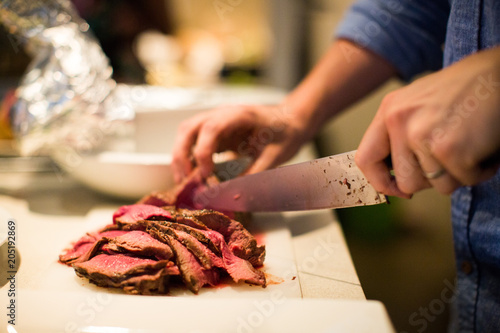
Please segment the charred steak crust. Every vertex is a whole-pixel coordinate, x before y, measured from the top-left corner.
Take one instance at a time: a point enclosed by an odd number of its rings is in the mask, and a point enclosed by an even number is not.
[[[160,229],[163,227],[167,227],[187,233],[195,238],[209,248],[214,253],[219,256],[221,255],[220,249],[213,243],[211,239],[210,239],[204,235],[203,230],[209,230],[207,229],[197,229],[192,227],[184,224],[173,222],[160,221],[162,222],[156,223],[150,225]]]
[[[156,206],[144,204],[136,204],[134,205],[129,205],[120,207],[113,215],[113,222],[119,225],[120,227],[127,224],[136,222],[140,220],[172,220],[172,216],[169,211]]]
[[[115,238],[109,238],[107,245],[108,249],[117,252],[132,253],[136,255],[148,257],[153,257],[159,260],[167,260],[173,257],[173,252],[169,246],[152,237],[149,233],[137,230],[133,230]]]
[[[221,258],[214,254],[210,249],[197,239],[188,233],[181,230],[177,230],[170,227],[151,223],[146,230],[157,238],[168,242],[165,236],[168,235],[178,241],[194,254],[198,260],[203,266],[205,269],[209,269],[213,267],[223,267]]]
[[[265,274],[261,271],[253,267],[253,265],[248,261],[237,256],[230,250],[228,245],[225,242],[222,235],[217,232],[210,230],[204,232],[208,238],[212,239],[221,249],[224,267],[235,282],[242,280],[248,283],[259,285],[266,286],[266,281]]]
[[[233,220],[219,212],[211,210],[188,210],[180,209],[179,211],[182,215],[182,219],[179,219],[176,215],[176,221],[196,220],[200,221],[209,229],[214,230],[223,235],[225,240],[234,254],[239,257],[250,261],[255,266],[262,266],[265,258],[265,245],[258,245],[256,240],[250,232],[244,228],[242,224],[237,221]]]
[[[248,261],[235,255],[226,243],[223,236],[218,232],[211,230],[198,230],[185,225],[172,222],[160,221],[138,221],[136,224],[142,229],[147,226],[145,230],[158,240],[171,244],[169,241],[169,237],[178,241],[191,252],[205,269],[216,267],[224,268],[234,281],[238,282],[242,280],[248,283],[265,286],[266,282],[264,273],[254,268],[252,264]],[[206,244],[210,244],[217,249],[217,253],[221,253],[222,259],[207,248]],[[129,227],[135,226],[130,223]],[[196,235],[196,238],[190,234]]]
[[[177,240],[167,234],[162,234],[158,236],[164,238],[167,243],[171,246],[175,256],[175,261],[178,267],[184,282],[188,289],[197,294],[202,287],[207,284],[213,286],[217,285],[219,281],[219,272],[216,268],[208,269],[204,269],[193,254]]]
[[[88,233],[82,237],[74,244],[72,248],[65,250],[59,257],[59,261],[65,264],[70,265],[75,262],[81,261],[86,259],[79,259],[83,256],[88,255],[89,250],[93,249],[95,243],[104,237],[112,237],[121,235],[127,232],[126,231],[114,229],[109,230],[105,229],[98,232]]]

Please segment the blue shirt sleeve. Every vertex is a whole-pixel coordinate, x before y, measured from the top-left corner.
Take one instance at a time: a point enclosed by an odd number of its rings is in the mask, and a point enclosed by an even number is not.
[[[336,32],[336,37],[349,40],[378,54],[394,65],[398,70],[401,77],[405,80],[409,80],[415,75],[427,70],[436,70],[442,67],[443,57],[443,44],[445,39],[449,10],[449,0],[358,0],[346,13]]]

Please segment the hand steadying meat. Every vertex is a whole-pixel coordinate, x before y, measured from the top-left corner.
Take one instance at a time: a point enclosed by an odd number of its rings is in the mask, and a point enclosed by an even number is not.
[[[254,158],[254,163],[246,172],[251,173],[273,167],[291,158],[297,150],[309,137],[304,137],[306,130],[302,124],[294,117],[287,114],[287,109],[282,106],[235,106],[217,109],[198,115],[182,124],[179,129],[173,154],[173,168],[176,182],[180,182],[182,178],[188,175],[193,167],[191,159],[191,155],[198,166],[203,177],[208,177],[213,169],[212,153],[231,150],[241,155],[246,155]]]
[[[290,158],[297,152],[301,145],[313,137],[329,118],[377,87],[396,73],[394,68],[387,62],[378,56],[346,40],[339,40],[333,44],[320,62],[299,86],[287,96],[279,106],[239,106],[216,109],[187,120],[180,126],[174,147],[172,168],[177,183],[193,169],[193,161],[200,169],[204,177],[208,176],[213,170],[212,154],[219,151],[232,150],[240,154],[251,155],[255,161],[246,173],[253,173],[277,166]]]
[[[356,162],[375,188],[386,195],[395,195],[406,197],[418,191],[432,186],[442,193],[450,193],[461,185],[473,185],[492,177],[498,168],[500,161],[500,47],[468,57],[445,69],[422,78],[407,86],[387,95],[383,101],[374,119],[365,134],[356,154]],[[391,153],[395,177],[391,178],[384,160]]]

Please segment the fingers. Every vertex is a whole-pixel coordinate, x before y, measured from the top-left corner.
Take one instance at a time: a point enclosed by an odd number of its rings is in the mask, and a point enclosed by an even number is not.
[[[202,177],[205,178],[209,176],[213,170],[214,164],[212,159],[213,153],[215,153],[217,149],[218,142],[217,141],[219,133],[216,131],[216,127],[208,123],[200,127],[198,138],[193,150],[193,156],[197,166],[199,167]]]
[[[444,149],[445,153],[440,155],[435,153],[435,147],[443,146],[443,140],[439,140],[433,135],[436,124],[439,123],[439,117],[432,113],[422,116],[414,113],[411,108],[401,107],[401,100],[408,100],[403,88],[384,100],[362,141],[358,150],[356,161],[367,178],[378,191],[387,195],[394,195],[408,199],[415,192],[431,187],[443,194],[449,194],[463,184],[456,176],[454,169],[450,168],[448,152],[452,152],[453,156],[457,156],[457,149]],[[383,164],[383,159],[391,153],[394,178],[390,178],[387,174],[387,169]],[[463,161],[452,165],[464,165]]]
[[[469,129],[464,126],[457,127],[455,131],[449,130],[441,140],[433,143],[431,150],[432,154],[449,174],[461,185],[473,185],[491,178],[497,171],[500,164],[499,148],[495,154],[494,142],[500,143],[500,135],[492,132],[500,133],[497,127],[476,125]],[[478,137],[477,132],[481,133],[484,137]],[[469,123],[475,121],[475,119],[466,122]]]
[[[199,129],[203,121],[204,117],[194,117],[180,125],[176,137],[172,153],[172,170],[175,182],[178,183],[192,171],[193,166],[191,158],[191,148],[196,141]]]
[[[209,119],[200,127],[197,140],[193,150],[193,156],[197,166],[199,167],[202,177],[206,178],[213,172],[214,164],[212,157],[215,152],[217,152],[221,138],[226,130],[231,130],[225,126],[227,126],[227,117],[225,121],[218,121],[216,122]]]
[[[202,177],[207,177],[213,172],[214,164],[212,157],[214,153],[228,149],[237,149],[240,143],[248,137],[251,129],[259,125],[259,122],[255,115],[254,110],[250,107],[239,107],[234,106],[216,109],[199,115],[182,123],[178,131],[173,152],[173,162],[172,169],[174,173],[174,179],[178,182],[193,169],[193,162],[199,169]]]
[[[387,115],[385,121],[389,132],[393,170],[398,189],[408,195],[410,195],[422,189],[432,186],[424,176],[419,162],[414,152],[411,148],[405,125],[408,120],[408,115],[404,113],[392,111],[388,117]]]
[[[174,179],[178,182],[192,171],[193,164],[199,167],[201,175],[204,178],[209,176],[213,170],[214,165],[212,157],[217,150],[221,134],[224,128],[224,123],[216,118],[214,112],[207,112],[186,121],[179,126],[173,152],[173,163],[172,167],[174,174]]]
[[[355,158],[356,163],[372,186],[379,192],[387,195],[408,198],[412,196],[400,190],[394,177],[391,175],[389,166],[387,165],[386,158],[390,155],[391,151],[389,136],[382,117],[378,112],[374,119],[365,133],[356,153]]]
[[[430,186],[434,187],[437,191],[443,194],[450,194],[462,184],[459,181],[453,177],[451,173],[434,157],[430,151],[426,151],[418,150],[418,162],[422,171],[422,175],[430,185]]]

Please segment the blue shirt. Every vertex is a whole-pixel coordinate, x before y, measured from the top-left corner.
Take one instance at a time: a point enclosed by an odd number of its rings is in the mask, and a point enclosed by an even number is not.
[[[337,32],[337,37],[351,40],[383,57],[394,65],[403,79],[408,80],[417,74],[427,70],[436,70],[460,60],[465,57],[480,50],[500,45],[500,1],[488,0],[360,0],[348,11]],[[476,186],[459,188],[452,196],[452,218],[457,274],[453,317],[450,326],[451,332],[500,332],[500,171],[495,177]]]

